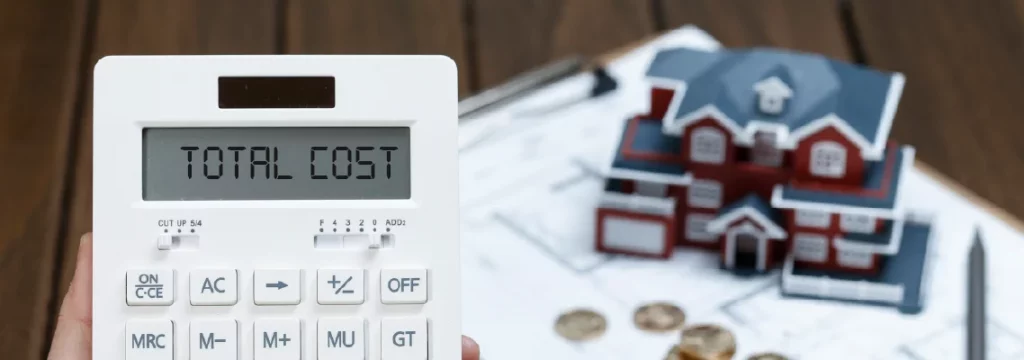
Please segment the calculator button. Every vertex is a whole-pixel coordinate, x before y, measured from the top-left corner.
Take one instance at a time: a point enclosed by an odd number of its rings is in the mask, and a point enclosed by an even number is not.
[[[427,360],[427,344],[429,340],[426,319],[421,317],[410,317],[408,318],[384,318],[381,323],[381,346],[382,360]]]
[[[339,318],[335,319],[322,319],[318,320],[317,353],[318,359],[344,360],[364,360],[366,356],[366,322],[360,318]]]
[[[233,305],[237,303],[237,293],[238,289],[237,280],[237,271],[233,269],[207,269],[205,270],[195,270],[190,273],[190,293],[189,297],[192,305],[200,306],[209,305]]]
[[[380,281],[381,295],[381,301],[385,304],[421,304],[427,302],[427,292],[428,288],[427,271],[424,269],[386,269],[381,271]]]
[[[301,272],[297,269],[288,269],[286,270],[277,269],[273,270],[256,270],[254,274],[254,303],[257,305],[294,305],[299,303],[301,299]]]
[[[172,320],[129,320],[125,326],[125,355],[126,360],[173,360],[174,356],[174,326]]]
[[[130,306],[144,306],[151,305],[164,306],[171,305],[174,300],[175,291],[173,270],[159,270],[151,269],[149,270],[128,270],[126,276],[126,303]]]
[[[317,277],[317,285],[318,303],[325,305],[348,304],[362,304],[364,301],[364,270],[360,269],[319,269]]]
[[[254,360],[299,360],[301,356],[301,349],[302,345],[301,334],[301,322],[297,319],[261,319],[254,322]]]
[[[238,360],[238,326],[236,320],[202,320],[190,322],[190,360]]]

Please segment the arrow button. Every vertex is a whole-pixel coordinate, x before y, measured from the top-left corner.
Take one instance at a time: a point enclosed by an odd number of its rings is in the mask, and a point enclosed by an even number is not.
[[[263,269],[254,271],[254,303],[257,305],[295,305],[300,303],[301,297],[301,270],[297,269]]]

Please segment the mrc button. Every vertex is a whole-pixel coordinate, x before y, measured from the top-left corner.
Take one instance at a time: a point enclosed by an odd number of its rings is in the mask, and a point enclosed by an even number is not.
[[[382,304],[422,304],[427,302],[428,282],[426,269],[385,269],[381,271],[380,281],[381,297]]]

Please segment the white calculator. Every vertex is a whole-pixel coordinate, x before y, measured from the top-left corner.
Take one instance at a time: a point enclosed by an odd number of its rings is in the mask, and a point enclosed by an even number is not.
[[[93,200],[94,204],[93,358],[137,360],[363,360],[461,359],[461,331],[457,143],[457,71],[454,62],[443,56],[120,56],[103,58],[95,67]]]

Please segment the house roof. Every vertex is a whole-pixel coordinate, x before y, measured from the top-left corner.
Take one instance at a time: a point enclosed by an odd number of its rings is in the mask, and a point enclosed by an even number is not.
[[[900,182],[914,162],[914,151],[912,147],[889,144],[881,161],[866,162],[865,175],[865,182],[859,189],[839,188],[818,186],[814,187],[806,187],[793,181],[789,184],[776,186],[771,202],[774,207],[819,210],[834,213],[860,213],[887,218],[891,218],[894,211],[898,206]]]
[[[892,123],[888,106],[893,114],[900,95],[890,100],[890,87],[897,76],[902,90],[902,75],[883,72],[864,67],[830,59],[821,55],[762,48],[743,50],[722,50],[711,52],[688,48],[675,48],[661,51],[654,57],[646,76],[686,83],[685,95],[666,121],[678,121],[709,105],[713,105],[741,129],[753,120],[783,125],[792,133],[831,114],[835,114],[868,143],[880,146],[879,142],[885,142]],[[780,114],[771,116],[758,111],[755,84],[770,77],[777,77],[793,90],[793,94]]]
[[[680,137],[663,134],[660,120],[645,118],[635,118],[628,121],[624,128],[620,143],[611,167],[613,177],[618,177],[615,172],[632,174],[643,173],[660,175],[664,178],[668,177],[681,179],[687,173],[682,161]],[[624,176],[628,178],[636,178],[633,176]]]
[[[713,231],[724,232],[727,225],[742,218],[748,218],[755,221],[761,226],[766,229],[767,233],[774,238],[784,238],[786,234],[784,230],[784,219],[780,210],[772,208],[768,203],[755,193],[751,193],[738,200],[723,207],[719,211],[716,219],[712,221],[708,224],[708,228]]]

